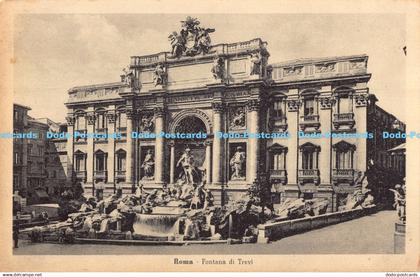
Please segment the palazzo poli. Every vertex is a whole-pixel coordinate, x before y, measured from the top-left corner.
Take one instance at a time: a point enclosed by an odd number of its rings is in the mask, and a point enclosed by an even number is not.
[[[179,34],[175,32],[170,35],[172,51],[145,56],[133,56],[119,82],[75,87],[68,90],[68,132],[105,134],[122,133],[122,139],[108,138],[83,138],[71,136],[67,141],[68,169],[69,182],[82,184],[86,193],[101,197],[115,193],[133,193],[139,185],[147,190],[158,189],[171,184],[193,182],[197,171],[202,173],[202,183],[215,195],[215,205],[223,205],[246,191],[250,184],[262,176],[267,176],[273,198],[277,204],[288,198],[325,198],[330,201],[329,210],[335,212],[348,195],[366,184],[366,172],[371,161],[378,162],[382,159],[380,152],[386,150],[377,139],[345,138],[298,138],[297,133],[378,133],[396,122],[396,118],[376,106],[376,97],[369,92],[368,83],[371,77],[367,70],[368,57],[364,55],[314,59],[302,59],[278,63],[269,63],[269,44],[260,38],[229,44],[211,44],[210,35],[216,30],[203,28],[196,19],[188,18]],[[132,132],[145,133],[205,133],[205,139],[170,139],[160,136],[131,137]],[[286,135],[268,139],[217,137],[216,133],[282,133]],[[378,124],[369,118],[379,118],[385,124]]]

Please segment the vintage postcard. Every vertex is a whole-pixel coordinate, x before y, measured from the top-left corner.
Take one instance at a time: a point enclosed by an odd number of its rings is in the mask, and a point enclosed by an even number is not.
[[[189,3],[185,1],[80,1],[75,3],[54,1],[0,2],[1,59],[1,176],[1,271],[327,271],[419,271],[419,172],[420,112],[418,70],[419,53],[420,1],[305,1],[297,3],[290,1],[245,1]]]

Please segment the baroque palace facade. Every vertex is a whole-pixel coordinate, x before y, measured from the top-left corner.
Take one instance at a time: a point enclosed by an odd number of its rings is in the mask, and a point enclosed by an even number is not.
[[[210,45],[210,33],[215,30],[201,28],[195,19],[188,18],[179,35],[175,32],[171,35],[172,51],[146,56],[132,56],[130,64],[119,82],[70,88],[68,92],[68,131],[71,136],[67,141],[68,181],[82,184],[86,192],[100,197],[113,193],[132,193],[139,184],[146,189],[159,189],[166,185],[177,183],[190,166],[203,172],[203,183],[214,193],[217,204],[223,204],[244,192],[260,173],[268,173],[274,200],[280,202],[287,198],[326,198],[330,200],[330,210],[336,210],[348,195],[362,186],[369,162],[378,160],[376,139],[356,138],[359,134],[377,133],[386,125],[374,123],[377,98],[369,92],[368,85],[371,74],[367,73],[368,56],[364,55],[314,59],[304,59],[274,64],[268,64],[269,53],[266,42],[258,39],[230,44]],[[174,138],[169,135],[197,133],[206,135],[196,138]],[[310,134],[329,134],[333,136],[313,139]],[[252,134],[268,133],[268,138],[256,138]],[[387,113],[389,124],[395,125],[395,118]],[[94,139],[89,134],[98,135]]]

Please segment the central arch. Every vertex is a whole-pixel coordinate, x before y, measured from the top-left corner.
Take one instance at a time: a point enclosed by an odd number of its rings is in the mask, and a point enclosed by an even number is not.
[[[185,123],[189,121],[196,126],[190,126],[195,127],[201,129],[196,131],[201,131],[211,135],[213,127],[211,120],[208,115],[204,112],[200,110],[194,109],[190,110],[184,110],[176,114],[169,127],[169,131],[172,133],[180,132],[180,126],[185,125]]]

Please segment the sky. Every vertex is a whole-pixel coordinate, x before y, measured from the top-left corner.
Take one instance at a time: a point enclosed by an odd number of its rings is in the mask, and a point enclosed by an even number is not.
[[[15,103],[31,106],[30,115],[37,118],[47,117],[57,122],[63,122],[67,112],[64,105],[68,97],[67,90],[74,86],[118,82],[123,68],[129,64],[130,56],[152,54],[164,51],[170,51],[169,34],[180,29],[180,21],[185,19],[186,14],[22,14],[15,17],[14,52],[16,62],[14,70],[14,87]],[[375,94],[379,100],[378,105],[402,120],[407,120],[404,105],[406,93],[405,88],[405,79],[406,57],[402,49],[406,45],[405,16],[397,14],[188,14],[199,19],[203,27],[217,29],[211,36],[213,44],[245,41],[259,37],[267,42],[270,55],[269,62],[272,63],[302,58],[365,54],[369,55],[368,72],[373,75],[368,85],[371,93]]]

